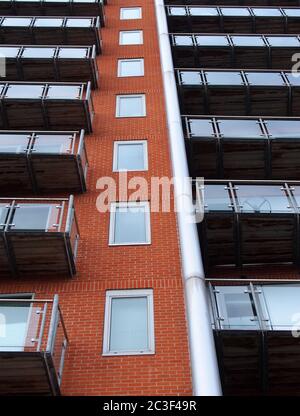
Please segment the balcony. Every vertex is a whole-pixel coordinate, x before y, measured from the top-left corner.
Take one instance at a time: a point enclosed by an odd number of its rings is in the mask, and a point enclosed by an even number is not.
[[[238,268],[242,274],[243,267],[253,265],[278,264],[293,264],[298,267],[300,263],[300,231],[299,227],[300,201],[300,182],[289,183],[260,181],[237,181],[232,182],[219,180],[206,180],[204,186],[197,182],[196,189],[200,213],[204,213],[202,222],[199,222],[198,226],[206,270],[211,275],[216,268],[225,267]]]
[[[300,53],[300,37],[291,35],[249,35],[191,34],[187,35],[171,34],[170,36],[174,66],[184,68],[238,68],[249,69],[286,69],[290,70],[292,65],[292,56],[296,53]]]
[[[300,0],[251,0],[251,6],[281,6],[300,7]],[[210,5],[233,6],[249,6],[249,0],[210,0],[209,3]],[[207,5],[209,1],[205,0],[166,0],[163,2],[167,5]]]
[[[98,72],[96,60],[96,53],[95,46],[80,47],[64,46],[60,47],[54,46],[34,46],[0,45],[0,57],[5,57],[5,81],[17,81],[68,82],[86,82],[90,81],[93,89],[98,87]]]
[[[84,129],[88,132],[92,132],[92,121],[94,113],[91,95],[91,87],[90,83],[58,83],[16,82],[0,83],[0,128],[7,130],[25,129],[40,130],[65,130]]]
[[[286,118],[244,118],[222,117],[188,116],[183,118],[183,124],[191,177],[204,177],[208,179],[267,179],[300,180],[300,119]]]
[[[0,44],[55,45],[67,45],[90,46],[95,45],[97,54],[101,53],[100,21],[98,17],[33,17],[29,16],[19,17],[12,17],[2,16],[0,19]]]
[[[58,0],[54,1],[48,0],[9,0],[11,1],[0,0],[0,14],[8,16],[11,15],[50,16],[99,16],[101,24],[101,26],[104,26],[105,19],[104,14],[104,9],[102,0]]]
[[[70,192],[86,192],[86,176],[88,165],[84,139],[84,131],[78,132],[44,132],[0,131],[0,192],[5,195],[11,193],[17,194],[26,192],[31,193]]]
[[[256,282],[242,283],[238,286],[209,286],[214,334],[223,390],[224,395],[299,395],[300,381],[300,344],[298,319],[300,307],[300,284],[280,284],[273,282],[260,286]]]
[[[60,386],[64,364],[65,355],[68,345],[68,338],[61,311],[58,302],[57,294],[51,300],[34,299],[30,296],[23,295],[0,295],[0,396],[28,395],[33,396],[55,396],[60,395]]]
[[[215,71],[189,70],[177,70],[177,79],[180,105],[182,114],[201,114],[243,116],[300,116],[300,77],[296,77],[292,72],[266,71],[235,71],[229,70],[225,71],[219,70]]]
[[[267,8],[263,7],[233,7],[227,6],[223,7],[191,6],[166,6],[169,32],[195,33],[200,32],[212,33],[216,32],[221,33],[256,33],[263,34],[276,33],[280,34],[287,33],[293,33],[297,34],[299,32],[300,14],[300,9],[288,7],[279,8],[271,7]]]
[[[0,198],[0,277],[14,276],[21,278],[35,278],[72,276],[76,273],[75,262],[79,237],[79,232],[72,195],[69,199],[29,198],[25,199],[9,198]]]

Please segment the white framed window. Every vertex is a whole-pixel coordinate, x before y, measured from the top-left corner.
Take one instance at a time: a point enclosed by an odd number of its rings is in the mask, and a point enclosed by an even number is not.
[[[154,325],[153,289],[139,289],[137,290],[112,290],[106,292],[105,316],[104,325],[103,350],[103,355],[126,355],[149,354],[155,354],[155,348]]]
[[[119,202],[111,203],[110,210],[109,245],[146,245],[151,243],[151,235],[150,214],[149,201],[142,201],[140,202]]]
[[[142,17],[142,8],[140,7],[130,7],[126,8],[120,8],[120,19],[123,20],[141,19]]]
[[[135,140],[133,141],[115,141],[114,144],[113,167],[113,172],[124,171],[143,171],[148,170],[148,159],[147,140]]]
[[[126,95],[118,95],[116,99],[116,117],[142,117],[146,116],[146,100],[144,94],[130,94]]]
[[[136,58],[132,59],[119,59],[118,62],[118,77],[127,77],[144,76],[144,59],[142,58]]]
[[[141,30],[132,30],[130,31],[120,31],[119,36],[119,44],[122,45],[138,45],[143,44],[143,31]]]

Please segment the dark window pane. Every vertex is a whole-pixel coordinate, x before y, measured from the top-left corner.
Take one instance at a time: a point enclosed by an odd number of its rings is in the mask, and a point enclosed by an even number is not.
[[[219,120],[218,118],[218,123],[220,131],[223,137],[234,138],[254,138],[256,139],[262,137],[262,132],[258,121],[254,120]]]
[[[214,85],[243,85],[243,80],[240,73],[238,72],[223,72],[207,71],[205,72],[206,78],[208,83]]]
[[[260,72],[247,72],[245,73],[249,83],[252,85],[258,86],[262,85],[262,86],[266,85],[273,86],[281,86],[286,85],[280,73],[274,73],[268,72],[264,73]]]
[[[192,136],[203,137],[209,137],[214,135],[212,120],[210,119],[191,119],[189,120],[190,132]]]
[[[265,43],[261,37],[262,36],[231,36],[234,46],[247,46],[264,47],[266,46]]]
[[[207,36],[203,35],[205,36],[196,36],[196,39],[197,45],[202,46],[228,46],[229,44],[229,42],[226,36]]]

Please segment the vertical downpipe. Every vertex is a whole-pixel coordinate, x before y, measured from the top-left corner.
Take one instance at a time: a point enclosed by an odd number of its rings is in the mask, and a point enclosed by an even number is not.
[[[178,208],[184,205],[185,209],[178,209],[177,215],[182,265],[182,269],[185,292],[185,298],[189,335],[189,343],[193,390],[194,396],[221,396],[222,394],[217,360],[208,304],[208,294],[206,287],[200,247],[196,224],[190,221],[190,213],[194,210],[191,187],[188,191],[184,185],[189,174],[176,86],[165,8],[163,0],[155,0],[155,7],[161,63],[167,119],[170,150],[174,180],[174,196]]]

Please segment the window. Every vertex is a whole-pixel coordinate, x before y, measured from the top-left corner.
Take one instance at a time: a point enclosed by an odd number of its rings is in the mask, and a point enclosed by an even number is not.
[[[127,245],[146,244],[150,244],[151,240],[150,223],[150,216],[149,203],[144,201],[142,202],[126,202],[112,203],[111,206],[110,220],[109,241],[109,245]]]
[[[142,117],[146,115],[146,106],[145,97],[144,93],[139,95],[121,95],[117,96],[116,107],[116,117]]]
[[[118,77],[124,77],[143,76],[144,74],[144,59],[140,58],[136,59],[119,59],[118,62]]]
[[[120,11],[120,19],[123,20],[141,19],[142,17],[142,11],[141,7],[131,7],[129,8],[121,8]]]
[[[141,30],[135,30],[133,31],[121,31],[119,35],[119,44],[122,45],[136,45],[143,44],[143,31]]]
[[[104,333],[103,344],[103,355],[123,355],[146,354],[154,354],[155,350],[154,335],[153,291],[150,289],[131,290],[107,291],[106,296]]]
[[[146,170],[148,169],[147,146],[147,140],[137,140],[135,141],[116,141],[114,144],[114,150],[113,171],[120,171],[124,170],[129,171]]]

